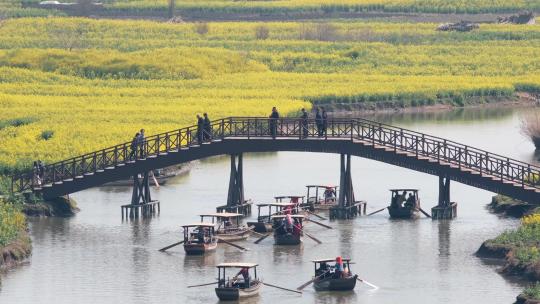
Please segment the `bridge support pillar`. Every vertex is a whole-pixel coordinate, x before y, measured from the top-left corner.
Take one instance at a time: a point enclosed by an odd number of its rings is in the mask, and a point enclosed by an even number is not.
[[[450,179],[446,176],[439,176],[439,192],[438,205],[432,208],[432,219],[454,219],[457,215],[457,202],[450,202]]]
[[[251,213],[251,203],[245,200],[244,196],[243,175],[243,153],[237,154],[231,154],[231,167],[227,200],[227,205],[223,206],[217,207],[217,212],[233,212],[242,214],[247,215]]]
[[[122,219],[127,218],[139,218],[139,216],[148,217],[160,212],[160,202],[156,200],[152,200],[151,197],[150,189],[149,172],[144,172],[144,173],[133,175],[133,189],[132,196],[130,204],[121,206],[122,212]]]
[[[362,211],[365,215],[366,204],[365,202],[355,201],[351,172],[351,154],[340,154],[340,182],[337,206],[332,207],[330,210],[330,217],[334,219],[349,219],[362,214]]]

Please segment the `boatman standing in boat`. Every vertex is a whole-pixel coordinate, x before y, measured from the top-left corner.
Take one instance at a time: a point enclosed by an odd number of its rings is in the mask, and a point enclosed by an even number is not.
[[[234,279],[233,281],[236,281],[239,275],[242,275],[244,282],[244,284],[245,288],[249,288],[250,283],[249,276],[249,268],[245,267],[244,267],[234,276],[233,280]]]
[[[335,277],[337,278],[341,278],[343,274],[343,270],[344,271],[342,258],[343,257],[339,256],[337,257],[336,258],[336,263],[334,267],[335,271]]]

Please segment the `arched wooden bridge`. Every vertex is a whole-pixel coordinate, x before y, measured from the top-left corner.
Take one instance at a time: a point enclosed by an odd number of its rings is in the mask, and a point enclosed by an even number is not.
[[[327,133],[319,138],[314,118],[306,121],[295,118],[277,119],[277,135],[274,140],[270,135],[270,122],[268,118],[231,117],[212,121],[212,139],[199,144],[197,137],[197,127],[193,126],[147,137],[141,148],[144,156],[130,160],[131,142],[125,143],[55,163],[46,166],[41,185],[36,185],[31,171],[13,176],[12,185],[14,192],[33,192],[42,194],[45,199],[68,194],[139,174],[151,170],[216,155],[228,154],[237,155],[248,152],[289,151],[324,152],[363,157],[438,176],[442,187],[447,187],[446,191],[441,190],[439,202],[450,199],[444,195],[449,192],[448,180],[452,180],[475,187],[487,190],[531,203],[540,203],[540,167],[438,137],[363,119],[330,119],[327,123]],[[241,156],[237,164],[234,156],[231,166],[231,182],[229,197],[235,188],[243,193],[241,177]],[[342,158],[342,173],[348,171]]]

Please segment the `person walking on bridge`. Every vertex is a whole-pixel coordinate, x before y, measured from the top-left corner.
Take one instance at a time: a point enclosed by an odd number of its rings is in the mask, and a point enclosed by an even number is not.
[[[212,129],[211,122],[206,112],[203,114],[204,118],[204,133],[203,140],[206,141],[210,141],[212,136]]]
[[[320,114],[320,110],[317,106],[316,110],[316,114],[315,117],[317,130],[318,136],[318,137],[322,137],[323,126],[323,122],[321,112]]]
[[[197,114],[197,133],[196,133],[198,144],[201,145],[203,140],[204,124],[204,120],[201,116]]]
[[[301,124],[302,138],[304,139],[308,137],[308,115],[307,111],[303,108],[300,110],[302,111],[301,120]]]
[[[141,129],[139,133],[138,140],[138,144],[140,152],[140,158],[143,159],[145,158],[145,133],[144,135],[145,130],[143,129]]]
[[[271,135],[273,139],[276,139],[277,131],[277,126],[279,118],[279,114],[275,106],[274,108],[273,106],[271,115],[269,117],[269,126]]]
[[[321,117],[322,115],[322,133],[321,131],[322,136],[326,136],[327,134],[328,116],[326,111],[324,107],[321,107],[322,112]]]
[[[136,159],[138,146],[139,135],[138,131],[133,138],[131,142],[130,147],[131,151],[129,156],[129,160],[133,160]]]

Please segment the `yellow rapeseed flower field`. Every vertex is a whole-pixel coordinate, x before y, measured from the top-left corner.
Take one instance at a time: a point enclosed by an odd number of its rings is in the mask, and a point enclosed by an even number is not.
[[[198,25],[189,23],[173,24],[145,21],[83,19],[79,18],[27,18],[6,20],[0,24],[0,157],[0,172],[29,167],[33,160],[40,159],[48,163],[129,140],[141,127],[151,134],[193,124],[197,113],[208,112],[211,118],[230,116],[267,116],[272,106],[277,106],[282,115],[295,115],[300,108],[333,103],[385,103],[404,105],[419,105],[443,102],[466,103],[469,97],[488,98],[495,96],[511,96],[517,90],[540,91],[540,26],[482,25],[479,30],[468,33],[441,33],[434,30],[436,25],[427,23],[335,22],[306,23],[284,22],[257,23],[243,22],[208,23],[203,32]],[[266,35],[259,34],[262,27]]]

